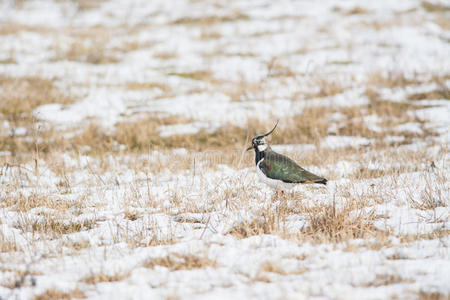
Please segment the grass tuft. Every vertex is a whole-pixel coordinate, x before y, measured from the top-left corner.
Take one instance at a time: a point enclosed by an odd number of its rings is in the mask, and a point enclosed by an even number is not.
[[[185,270],[201,269],[209,267],[213,268],[217,268],[217,263],[206,256],[184,255],[177,254],[173,254],[165,257],[157,258],[153,258],[146,261],[144,265],[145,267],[153,269],[157,266],[167,268],[172,271]]]

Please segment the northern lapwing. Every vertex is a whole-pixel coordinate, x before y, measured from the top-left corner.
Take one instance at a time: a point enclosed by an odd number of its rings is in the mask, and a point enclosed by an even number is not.
[[[269,186],[277,190],[276,195],[278,195],[278,190],[284,191],[292,188],[297,184],[321,184],[326,185],[327,179],[316,175],[304,169],[291,159],[272,150],[267,141],[266,137],[270,135],[275,129],[277,127],[278,121],[277,122],[272,130],[265,134],[257,136],[252,139],[252,145],[247,150],[255,149],[255,156],[256,170],[260,180]]]

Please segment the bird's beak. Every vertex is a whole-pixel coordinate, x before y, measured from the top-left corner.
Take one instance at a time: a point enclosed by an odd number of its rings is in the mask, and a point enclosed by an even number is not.
[[[245,150],[248,151],[253,149],[253,146],[250,146],[250,147]]]

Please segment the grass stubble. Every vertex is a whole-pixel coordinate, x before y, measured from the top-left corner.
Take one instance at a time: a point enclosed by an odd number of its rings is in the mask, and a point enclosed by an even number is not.
[[[358,251],[363,247],[370,249],[393,247],[392,237],[398,238],[402,244],[425,239],[446,239],[449,230],[439,228],[430,233],[413,235],[400,235],[374,226],[374,221],[388,217],[375,214],[375,206],[392,201],[390,190],[399,188],[398,176],[412,172],[423,172],[424,187],[418,198],[411,189],[406,204],[409,208],[431,213],[428,222],[443,223],[442,217],[432,214],[440,207],[448,206],[448,199],[444,199],[442,190],[446,188],[447,175],[442,170],[443,166],[435,166],[430,155],[396,147],[427,141],[429,147],[438,146],[442,156],[448,155],[448,149],[430,140],[436,133],[414,114],[417,101],[429,99],[449,99],[448,76],[430,78],[426,81],[394,72],[374,72],[367,77],[365,96],[370,102],[366,105],[341,108],[314,105],[314,100],[339,94],[349,88],[338,81],[315,76],[311,81],[317,89],[308,94],[292,96],[292,100],[308,103],[300,114],[282,120],[270,142],[274,144],[310,144],[316,148],[300,153],[294,151],[286,153],[305,166],[312,165],[328,172],[325,176],[332,180],[349,180],[335,190],[330,203],[308,203],[305,192],[287,193],[278,206],[264,205],[255,209],[253,195],[246,191],[248,182],[233,183],[228,188],[210,193],[206,204],[193,197],[189,188],[169,187],[166,192],[169,204],[159,195],[152,194],[151,186],[156,183],[150,178],[166,171],[176,173],[189,172],[194,177],[223,164],[238,171],[253,166],[253,154],[242,152],[252,136],[269,130],[273,125],[259,119],[249,119],[245,129],[228,123],[214,132],[201,131],[196,134],[159,137],[159,126],[194,122],[182,116],[146,114],[116,124],[113,131],[107,131],[93,121],[67,138],[50,124],[36,119],[32,112],[39,106],[52,103],[70,105],[78,100],[60,87],[60,79],[35,76],[17,77],[0,77],[0,132],[2,136],[0,143],[0,177],[3,187],[1,208],[18,216],[15,228],[29,237],[26,244],[0,233],[0,254],[29,253],[38,239],[48,243],[58,240],[75,255],[91,247],[91,243],[69,242],[73,234],[94,230],[101,223],[96,217],[79,221],[72,219],[94,209],[104,209],[108,205],[100,203],[108,185],[123,187],[118,179],[106,179],[109,173],[119,173],[124,169],[147,175],[144,180],[135,178],[127,188],[128,194],[122,201],[123,217],[116,220],[112,243],[124,243],[131,249],[142,247],[168,247],[179,242],[172,229],[163,234],[156,221],[141,222],[146,214],[165,214],[172,216],[188,213],[210,213],[221,209],[221,203],[227,202],[226,210],[252,210],[253,217],[246,221],[238,222],[226,233],[238,240],[269,233],[298,243],[345,245],[344,251]],[[56,48],[55,60],[65,60],[95,65],[118,63],[117,53],[131,51],[148,45],[127,44],[127,49],[108,50],[111,34],[100,27],[91,32],[71,30],[72,41],[68,48]],[[208,71],[171,73],[167,75],[203,82],[229,95],[232,101],[250,101],[252,95],[263,94],[264,85],[245,82],[221,82]],[[165,268],[172,271],[219,268],[220,264],[206,255],[175,254],[149,259],[142,266],[151,270]],[[437,84],[438,88],[429,92],[410,94],[405,102],[399,103],[384,99],[380,88],[398,89],[430,82]],[[328,135],[365,137],[372,141],[367,147],[346,147],[333,149],[322,147],[321,143]],[[174,26],[203,27],[225,22],[246,21],[248,16],[237,13],[231,16],[204,19],[184,18],[173,21]],[[380,161],[385,165],[397,163],[403,166],[372,170],[362,167],[343,175],[332,167],[341,161],[369,161]],[[309,270],[302,268],[293,273],[286,272],[277,262],[266,261],[252,281],[271,282],[271,274],[300,275]],[[89,274],[80,280],[80,284],[93,285],[124,280],[131,275],[127,272],[112,274],[101,272]],[[77,288],[71,291],[47,290],[34,299],[57,299],[86,298],[85,292]],[[158,89],[168,97],[174,92],[167,85],[151,82],[128,82],[125,87],[130,90]],[[267,76],[293,78],[300,76],[281,64],[270,61]],[[374,287],[404,282],[404,278],[387,274],[378,276],[366,286]],[[44,173],[50,171],[59,178],[54,186],[60,195],[42,191]],[[308,224],[294,232],[288,227],[291,216],[301,216]],[[393,130],[395,126],[411,122],[419,124],[422,133]],[[80,11],[94,9],[103,2],[78,1]],[[419,292],[419,299],[443,299],[440,293]],[[374,130],[364,119],[375,115],[382,130]],[[357,185],[366,180],[374,181],[367,193],[360,193]],[[220,35],[211,30],[203,30],[202,39],[219,39]],[[177,53],[161,52],[156,55],[161,60],[176,59]],[[76,174],[87,169],[91,179],[79,182]],[[347,15],[368,14],[362,7],[343,12]],[[330,115],[341,115],[334,129],[330,130]],[[386,142],[386,138],[393,135],[404,137],[400,142]],[[355,247],[350,242],[362,238],[366,243]],[[49,248],[46,256],[65,255]],[[96,190],[95,195],[100,195],[100,201],[94,201],[92,194],[87,188]],[[435,6],[423,1],[425,10],[435,10]],[[62,156],[67,155],[77,163],[69,165]],[[140,230],[132,230],[127,225],[140,223]],[[206,219],[191,224],[208,227]],[[177,154],[173,149],[186,148],[188,153]],[[33,189],[33,194],[19,192],[24,188]],[[25,30],[11,26],[10,32]],[[77,194],[81,187],[86,191]],[[18,280],[24,276],[17,273]]]

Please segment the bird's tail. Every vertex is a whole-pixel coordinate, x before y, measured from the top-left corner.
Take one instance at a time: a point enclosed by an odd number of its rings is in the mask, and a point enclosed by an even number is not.
[[[315,183],[322,184],[326,185],[328,180],[324,178],[322,178],[322,179],[314,181]]]

